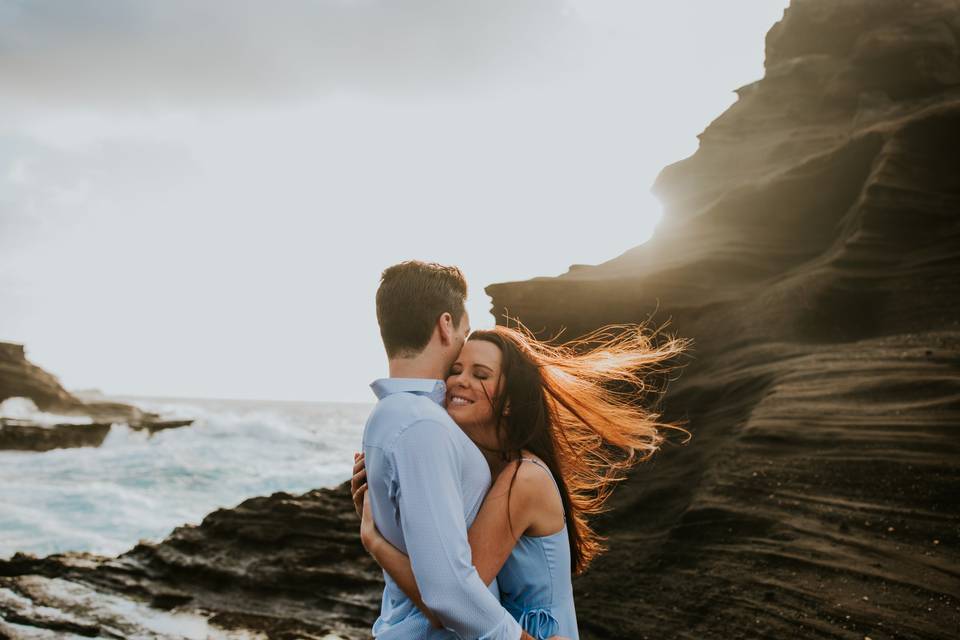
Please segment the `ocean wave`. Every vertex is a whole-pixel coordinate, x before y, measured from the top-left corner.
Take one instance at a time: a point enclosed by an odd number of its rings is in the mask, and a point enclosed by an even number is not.
[[[192,426],[150,433],[115,424],[100,448],[58,449],[42,453],[0,452],[0,558],[18,551],[46,554],[72,549],[113,555],[131,547],[141,539],[160,540],[178,525],[198,522],[216,508],[234,506],[246,498],[281,491],[297,493],[338,484],[349,477],[353,451],[360,447],[362,427],[370,406],[326,403],[283,403],[207,400],[135,400],[136,405],[169,418],[194,418]]]
[[[0,402],[0,417],[21,420],[29,421],[38,425],[47,427],[59,424],[92,424],[92,418],[84,416],[54,414],[42,411],[38,408],[32,399],[24,397],[12,397]]]

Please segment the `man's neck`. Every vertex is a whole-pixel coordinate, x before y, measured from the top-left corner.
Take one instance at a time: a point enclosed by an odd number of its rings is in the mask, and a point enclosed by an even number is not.
[[[412,358],[395,358],[389,360],[389,377],[394,378],[413,378],[436,379],[443,380],[446,376],[445,368],[442,363],[436,362],[434,358],[425,358],[421,356]]]

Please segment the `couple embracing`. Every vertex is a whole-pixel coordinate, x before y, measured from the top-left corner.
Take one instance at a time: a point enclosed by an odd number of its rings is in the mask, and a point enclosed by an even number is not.
[[[603,547],[587,520],[601,510],[615,483],[631,465],[650,456],[663,441],[662,430],[673,427],[636,403],[636,388],[645,389],[645,376],[661,369],[684,347],[679,340],[668,340],[657,346],[637,327],[620,327],[592,334],[574,344],[558,348],[539,341],[525,331],[501,327],[471,333],[465,305],[467,285],[459,268],[410,260],[384,270],[376,298],[377,318],[389,362],[389,377],[371,383],[378,401],[364,428],[362,454],[356,454],[352,488],[364,546],[384,570],[385,585],[380,615],[371,630],[377,639],[452,638],[475,639],[578,638],[571,574],[582,572]]]

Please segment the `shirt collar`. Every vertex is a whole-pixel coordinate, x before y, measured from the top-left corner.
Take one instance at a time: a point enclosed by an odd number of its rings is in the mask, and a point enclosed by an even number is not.
[[[436,403],[442,406],[445,400],[446,388],[444,381],[437,379],[409,378],[382,378],[373,381],[370,385],[378,399],[382,399],[389,395],[400,392],[406,392],[425,396]]]

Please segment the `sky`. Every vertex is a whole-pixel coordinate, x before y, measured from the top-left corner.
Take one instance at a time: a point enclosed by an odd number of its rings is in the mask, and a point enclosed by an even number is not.
[[[626,0],[289,0],[285,2],[165,0],[0,0],[0,340],[24,343],[30,360],[55,374],[68,389],[99,389],[108,394],[325,401],[372,401],[368,382],[387,373],[375,317],[374,295],[383,268],[411,257],[459,265],[470,283],[469,311],[473,328],[493,326],[487,284],[563,274],[570,265],[602,263],[651,238],[662,211],[649,189],[661,168],[695,153],[698,134],[735,101],[734,89],[763,77],[764,35],[782,15],[787,0],[679,0],[655,3]]]

